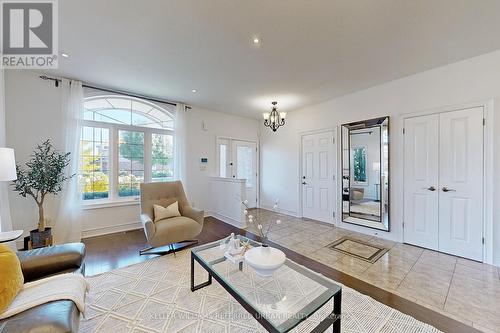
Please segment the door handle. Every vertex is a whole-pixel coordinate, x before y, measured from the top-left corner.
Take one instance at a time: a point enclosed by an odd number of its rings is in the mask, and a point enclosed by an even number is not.
[[[303,186],[304,185],[308,184],[306,182],[302,182]]]
[[[454,192],[457,190],[451,189],[446,188],[448,187],[443,187],[442,190],[444,192]]]
[[[423,188],[423,189],[431,191],[435,191],[437,189],[433,186],[431,186],[427,188]]]

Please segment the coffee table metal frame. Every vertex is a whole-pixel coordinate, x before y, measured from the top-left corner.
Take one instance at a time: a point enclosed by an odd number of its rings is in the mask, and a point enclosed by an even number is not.
[[[341,306],[342,292],[341,287],[315,273],[304,268],[289,259],[286,259],[285,265],[324,286],[328,288],[335,288],[334,293],[319,304],[310,303],[301,310],[301,315],[299,320],[292,318],[289,319],[277,327],[274,325],[251,304],[246,300],[211,267],[228,259],[223,256],[207,263],[197,253],[213,247],[218,246],[219,242],[214,242],[193,248],[191,252],[191,291],[193,292],[212,284],[212,277],[244,307],[268,332],[277,333],[283,333],[289,331],[312,315],[325,304],[333,298],[333,311],[310,332],[315,333],[322,333],[330,327],[332,327],[334,333],[340,333],[341,321]],[[195,285],[194,277],[195,267],[195,261],[203,267],[208,272],[208,281]],[[251,240],[250,241],[253,246],[261,244]],[[242,240],[248,240],[246,237],[238,236]],[[242,263],[239,263],[239,269],[242,270]]]

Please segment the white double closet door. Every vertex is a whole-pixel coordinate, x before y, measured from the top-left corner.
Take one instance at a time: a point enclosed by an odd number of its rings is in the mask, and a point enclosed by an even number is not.
[[[404,153],[404,242],[479,261],[483,261],[483,108],[471,108],[462,110],[409,118],[405,119]]]

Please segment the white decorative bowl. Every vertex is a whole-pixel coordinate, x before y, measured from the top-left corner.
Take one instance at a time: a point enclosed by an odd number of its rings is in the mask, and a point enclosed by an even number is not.
[[[244,256],[245,260],[248,264],[248,265],[254,269],[257,275],[264,277],[268,277],[272,276],[274,272],[284,264],[286,260],[285,254],[280,250],[274,248],[261,246],[259,247],[255,247],[246,252]]]

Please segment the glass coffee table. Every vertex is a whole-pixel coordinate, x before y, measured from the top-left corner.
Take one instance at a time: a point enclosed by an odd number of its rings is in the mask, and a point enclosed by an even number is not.
[[[323,332],[331,327],[335,333],[340,333],[341,321],[341,287],[330,280],[288,259],[282,267],[275,271],[272,277],[259,277],[252,268],[245,264],[234,264],[224,257],[224,250],[220,248],[220,241],[195,247],[191,251],[191,288],[193,292],[210,285],[213,278],[229,293],[269,332],[287,332],[298,326],[303,321],[325,311],[317,311],[333,299],[333,310],[326,312],[315,327],[309,331],[313,332]],[[208,281],[195,285],[195,261],[201,265],[208,273]],[[252,247],[261,246],[259,243],[242,236],[237,237],[242,241],[249,241]]]

